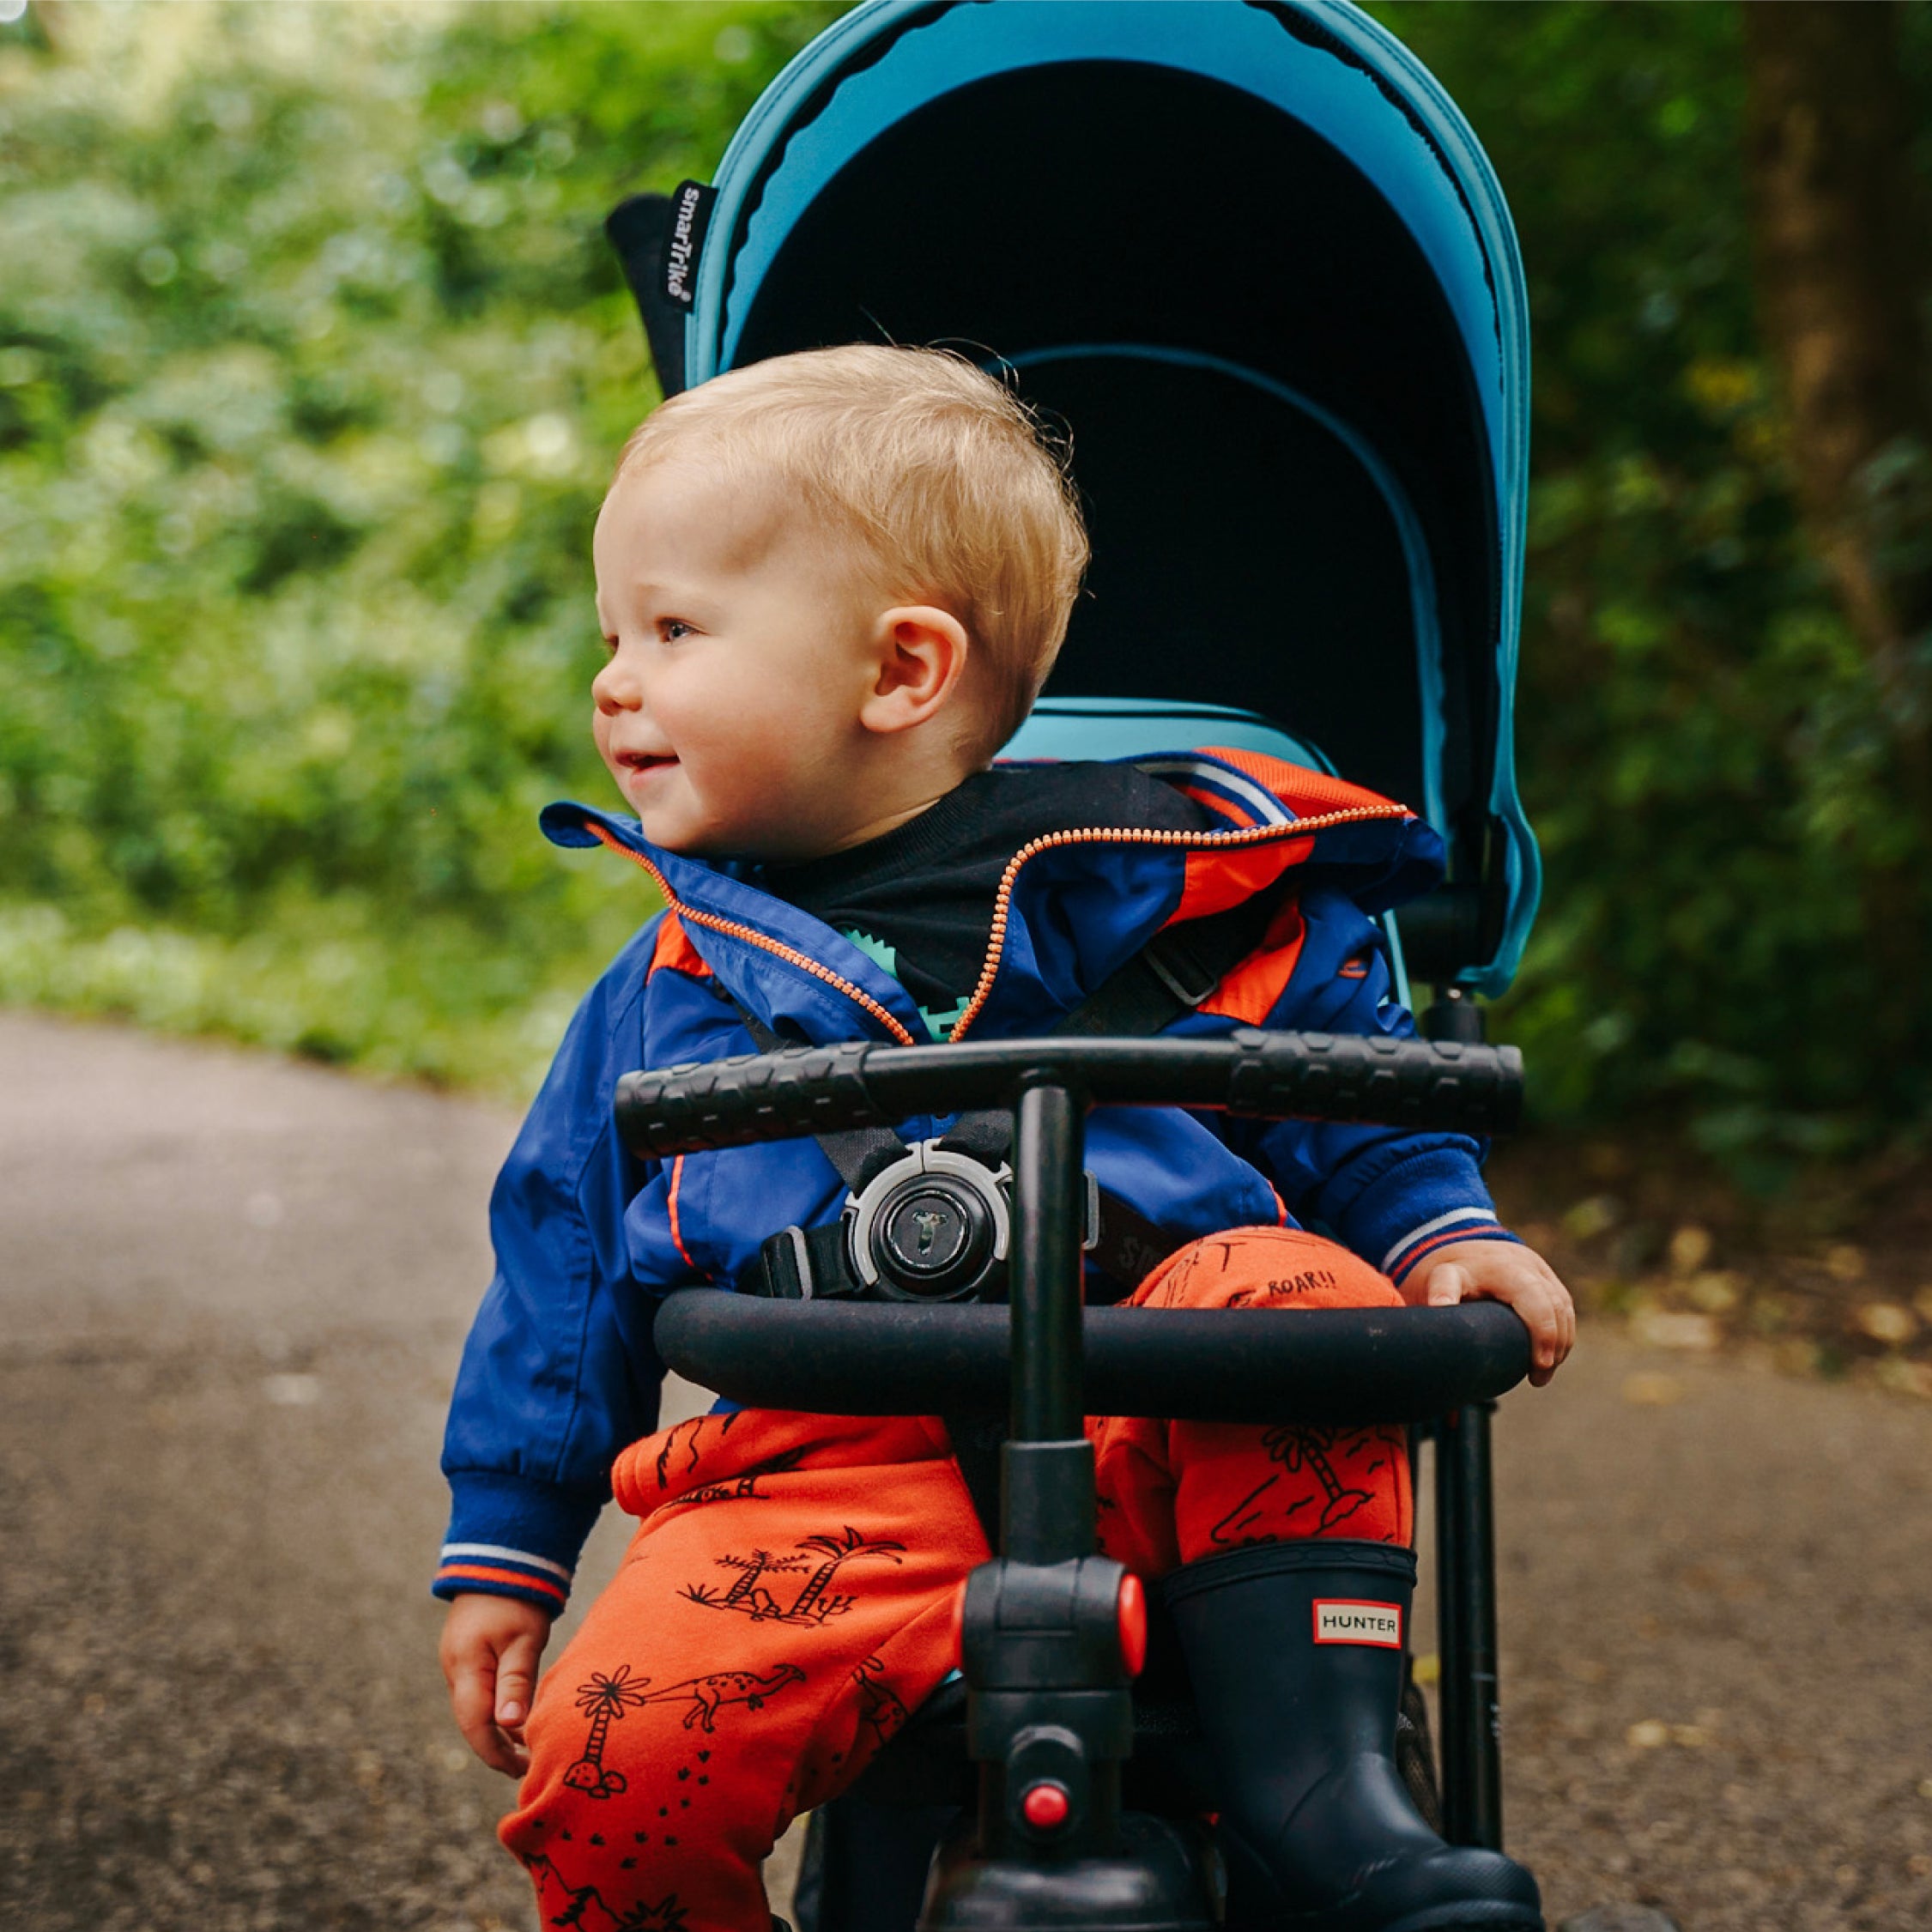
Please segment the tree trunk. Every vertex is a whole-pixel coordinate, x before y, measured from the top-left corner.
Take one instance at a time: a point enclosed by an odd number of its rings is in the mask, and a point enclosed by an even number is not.
[[[1932,828],[1932,700],[1923,654],[1932,633],[1932,376],[1919,305],[1931,281],[1932,246],[1909,151],[1912,119],[1902,69],[1899,0],[1744,0],[1741,9],[1747,89],[1747,134],[1761,328],[1788,394],[1801,514],[1873,671],[1891,738],[1895,796],[1917,833],[1904,853],[1862,868],[1858,885],[1875,985],[1872,1022],[1902,1081],[1932,1044],[1932,1003],[1924,997],[1932,894],[1924,875]]]
[[[1906,675],[1905,648],[1932,621],[1932,557],[1890,556],[1884,505],[1874,498],[1874,458],[1917,447],[1922,464],[1932,451],[1932,383],[1920,310],[1932,254],[1909,154],[1911,114],[1902,72],[1898,0],[1746,0],[1742,11],[1748,88],[1747,136],[1762,323],[1789,391],[1802,507],[1847,613],[1888,689]]]

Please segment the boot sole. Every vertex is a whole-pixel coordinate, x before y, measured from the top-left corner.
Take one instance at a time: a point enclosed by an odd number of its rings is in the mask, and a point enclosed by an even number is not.
[[[1546,1923],[1541,1912],[1520,1904],[1500,1901],[1487,1903],[1465,1901],[1425,1909],[1383,1925],[1378,1932],[1546,1932]]]

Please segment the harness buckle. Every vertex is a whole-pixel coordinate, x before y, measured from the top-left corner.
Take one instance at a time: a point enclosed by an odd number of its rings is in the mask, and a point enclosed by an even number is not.
[[[918,1302],[971,1299],[1007,1257],[1010,1244],[1010,1166],[1003,1163],[996,1169],[931,1139],[911,1146],[846,1201],[843,1212],[847,1257],[853,1275],[866,1290],[888,1299]]]

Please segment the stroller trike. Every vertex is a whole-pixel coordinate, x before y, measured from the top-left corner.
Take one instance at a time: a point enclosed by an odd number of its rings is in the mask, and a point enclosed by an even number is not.
[[[1209,1865],[1184,1821],[1231,1802],[1206,1765],[1182,1695],[1136,1719],[1128,1687],[1147,1656],[1148,1612],[1136,1578],[1094,1552],[1093,1449],[1081,1433],[1082,1408],[1218,1420],[1415,1420],[1460,1405],[1466,1415],[1447,1429],[1446,1491],[1482,1501],[1481,1407],[1525,1372],[1528,1339],[1513,1314],[1502,1308],[1300,1314],[1081,1308],[1082,1114],[1087,1105],[1166,1104],[1484,1130],[1514,1117],[1521,1066],[1510,1048],[1243,1031],[1225,1040],[1037,1039],[927,1047],[809,1047],[627,1075],[616,1098],[619,1130],[639,1155],[666,1157],[783,1137],[881,1130],[913,1115],[1008,1105],[1013,1116],[1009,1306],[903,1298],[883,1306],[681,1292],[664,1303],[655,1335],[665,1360],[747,1402],[866,1414],[896,1407],[965,1417],[997,1407],[1010,1385],[1012,1434],[1002,1448],[998,1558],[972,1572],[961,1609],[964,1698],[942,1691],[868,1772],[869,1788],[914,1806],[910,1832],[873,1820],[871,1845],[822,1846],[809,1916],[825,1927],[905,1925],[967,1753],[980,1765],[977,1817],[943,1847],[925,1890],[922,1929],[1088,1927],[1109,1932],[1207,1932],[1220,1916]],[[1459,1520],[1469,1538],[1443,1602],[1457,1674],[1481,1687],[1488,1630],[1487,1520]],[[1493,1802],[1493,1735],[1475,1739],[1471,1811]],[[1533,1923],[1499,1905],[1463,1917],[1415,1914],[1417,1926]],[[1122,1760],[1149,1756],[1133,1796],[1148,1812],[1122,1811]],[[900,1183],[908,1207],[950,1208],[924,1175]]]
[[[977,1854],[956,1844],[936,1868],[925,1924],[1205,1924],[1213,1903],[1183,1834],[1120,1825],[1115,1774],[1130,1738],[1125,1666],[1139,1639],[1121,1580],[1092,1557],[1075,1438],[1081,1411],[1428,1422],[1437,1444],[1444,1832],[1454,1843],[1500,1842],[1487,1408],[1526,1366],[1521,1327],[1503,1310],[1309,1318],[1263,1346],[1208,1316],[1190,1368],[1173,1327],[1134,1343],[1132,1311],[1094,1311],[1081,1378],[1080,1119],[1086,1104],[1200,1105],[1496,1126],[1509,1110],[1512,1063],[1481,1045],[1476,999],[1507,987],[1535,909],[1537,854],[1516,794],[1510,719],[1520,597],[1527,421],[1527,310],[1512,230],[1489,167],[1456,109],[1402,46],[1351,7],[1321,0],[870,0],[808,47],[753,109],[711,185],[627,202],[610,219],[667,392],[772,354],[846,340],[950,343],[1007,371],[1030,402],[1069,426],[1095,548],[1090,589],[1044,699],[1008,755],[1154,758],[1213,745],[1280,756],[1412,802],[1448,844],[1449,881],[1386,925],[1402,998],[1411,976],[1435,989],[1422,1042],[1111,1040],[783,1055],[634,1077],[619,1108],[631,1144],[649,1153],[893,1123],[918,1111],[1008,1106],[1015,1114],[1011,1305],[870,1308],[687,1294],[665,1305],[657,1345],[671,1365],[741,1401],[771,1400],[760,1366],[782,1359],[786,1400],[851,1413],[996,1408],[1014,1377],[1003,1557],[968,1592],[964,1736],[986,1768]],[[874,1849],[856,1859],[835,1814],[819,1828],[818,1928],[904,1924],[906,1888],[862,1792],[844,1804]],[[894,1783],[945,1803],[961,1736],[954,1697],[896,1747]],[[1168,1763],[1167,1808],[1202,1808],[1183,1740]],[[916,1884],[932,1843],[928,1817],[895,1841]],[[1057,1624],[1027,1593],[1063,1596]]]

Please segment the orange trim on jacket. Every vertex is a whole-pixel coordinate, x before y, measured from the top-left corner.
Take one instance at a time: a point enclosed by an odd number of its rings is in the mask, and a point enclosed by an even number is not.
[[[713,971],[692,943],[677,911],[668,911],[660,924],[648,971],[653,972],[663,967],[698,978],[711,978]]]
[[[1204,1014],[1229,1018],[1242,1025],[1263,1027],[1282,996],[1299,960],[1306,931],[1299,905],[1292,900],[1277,910],[1259,946],[1226,973],[1197,1010]]]
[[[626,857],[650,874],[674,916],[760,948],[835,988],[886,1027],[898,1043],[905,1046],[918,1044],[912,1034],[890,1010],[858,986],[796,948],[786,945],[740,921],[728,920],[692,907],[679,899],[657,866],[593,821],[585,820],[585,828],[608,849]]]

